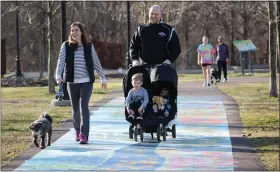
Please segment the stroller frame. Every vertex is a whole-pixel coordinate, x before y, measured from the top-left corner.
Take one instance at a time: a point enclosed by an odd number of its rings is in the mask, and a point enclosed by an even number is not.
[[[144,82],[143,87],[148,90],[150,100],[148,105],[147,106],[143,116],[143,120],[142,122],[134,121],[129,121],[127,117],[128,117],[128,113],[125,107],[125,112],[126,120],[132,124],[129,127],[129,138],[131,139],[135,138],[134,139],[136,143],[138,140],[138,135],[140,135],[140,141],[143,142],[143,133],[150,133],[153,140],[154,138],[154,133],[156,133],[157,139],[159,143],[161,140],[161,135],[164,142],[165,140],[166,142],[166,137],[168,132],[171,132],[173,138],[176,138],[176,124],[173,124],[171,128],[168,127],[168,124],[174,119],[166,118],[162,120],[158,118],[155,114],[152,109],[152,97],[154,94],[151,89],[152,85],[150,78],[151,77],[147,69],[146,68],[145,63],[144,65],[134,66],[129,68],[129,69],[123,78],[123,86],[124,96],[126,99],[128,91],[132,88],[131,81],[131,76],[136,73],[143,73],[144,78]],[[176,105],[176,110],[172,112],[174,117],[177,115],[177,102],[176,98],[173,101],[173,110]],[[174,69],[169,65],[164,65],[165,67],[172,68],[173,71]],[[176,96],[177,98],[177,89],[176,91]],[[176,73],[176,77],[177,77],[177,73],[175,72]],[[147,82],[149,83],[145,83],[145,81]],[[159,65],[155,66],[156,67]],[[171,110],[170,113],[171,115]]]

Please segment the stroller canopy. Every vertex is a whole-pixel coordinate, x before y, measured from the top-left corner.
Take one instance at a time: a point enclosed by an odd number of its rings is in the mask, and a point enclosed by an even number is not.
[[[130,68],[129,68],[127,72],[124,76],[123,79],[123,83],[122,87],[123,87],[124,96],[127,97],[129,91],[133,88],[131,80],[133,75],[137,73],[142,73],[143,75],[143,83],[142,87],[146,89],[149,92],[151,84],[150,77],[149,73],[148,72],[145,68],[146,67],[140,66],[134,66]]]
[[[169,65],[168,65],[163,64],[155,66],[151,71],[151,75],[150,76],[153,89],[153,90],[156,89],[159,91],[158,89],[161,88],[166,87],[170,89],[171,89],[173,96],[177,97],[177,90],[178,80],[178,76],[175,70]]]

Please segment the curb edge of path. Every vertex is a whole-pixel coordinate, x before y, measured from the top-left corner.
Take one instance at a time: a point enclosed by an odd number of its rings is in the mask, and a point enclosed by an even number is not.
[[[220,93],[220,94],[224,96],[224,99],[226,99],[227,103],[223,102],[226,111],[226,115],[228,123],[229,130],[231,142],[232,144],[232,150],[234,165],[234,171],[265,171],[265,168],[259,157],[258,152],[254,147],[249,144],[249,141],[247,137],[244,137],[244,126],[242,122],[239,110],[239,107],[235,99],[234,99],[229,95],[225,93],[217,87],[216,88]]]

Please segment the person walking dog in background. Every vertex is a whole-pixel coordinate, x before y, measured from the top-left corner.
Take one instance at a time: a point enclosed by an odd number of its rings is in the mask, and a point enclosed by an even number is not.
[[[229,52],[228,47],[224,42],[224,40],[222,36],[219,36],[218,39],[218,45],[216,45],[216,52],[217,58],[216,58],[218,69],[218,82],[220,82],[221,78],[221,71],[223,67],[223,73],[224,77],[223,82],[226,82],[227,80],[227,65],[229,62]]]
[[[67,88],[71,102],[74,127],[76,131],[76,141],[80,141],[80,144],[88,144],[89,129],[90,115],[88,105],[93,89],[93,84],[95,80],[94,69],[100,77],[102,85],[102,89],[107,89],[106,78],[99,60],[94,47],[92,43],[87,41],[87,37],[85,32],[85,28],[83,24],[79,22],[74,22],[70,27],[69,37],[68,41],[64,42],[61,46],[57,65],[56,74],[56,79],[58,84],[61,84],[63,82],[67,82]],[[61,77],[63,71],[63,81]]]

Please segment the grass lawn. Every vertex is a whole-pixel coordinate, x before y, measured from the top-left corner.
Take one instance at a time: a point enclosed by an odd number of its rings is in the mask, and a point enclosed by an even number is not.
[[[188,82],[199,81],[203,81],[203,75],[201,74],[178,74],[179,78],[179,83],[182,82]],[[228,78],[237,77],[242,77],[244,76],[240,73],[235,73],[232,72],[228,73]],[[270,75],[270,73],[254,73],[253,77],[254,76],[259,77],[269,77]],[[248,73],[247,74],[245,73],[244,77],[248,77],[248,78],[252,76]]]
[[[221,84],[217,87],[232,97],[236,100],[239,106],[239,111],[245,128],[244,131],[248,137],[250,144],[256,148],[259,152],[260,158],[267,170],[274,170],[280,171],[279,164],[279,103],[278,98],[269,97],[269,83],[240,83],[238,84]],[[279,90],[279,84],[278,87]]]
[[[62,120],[71,119],[71,107],[54,107],[50,105],[52,99],[54,99],[54,95],[48,95],[48,87],[22,87],[14,88],[11,87],[7,88],[2,88],[1,99],[2,97],[2,114],[1,118],[2,122],[1,129],[1,156],[2,166],[8,163],[12,159],[26,149],[30,147],[32,139],[31,132],[28,128],[29,124],[38,118],[41,113],[45,111],[49,112],[53,118],[54,122],[54,128],[59,126]],[[105,91],[101,89],[101,85],[98,79],[94,85],[94,90],[91,97],[89,105],[93,105],[104,97],[105,94],[110,93],[114,89],[121,89],[121,80],[116,79],[112,80],[109,79],[107,85],[108,89]]]

